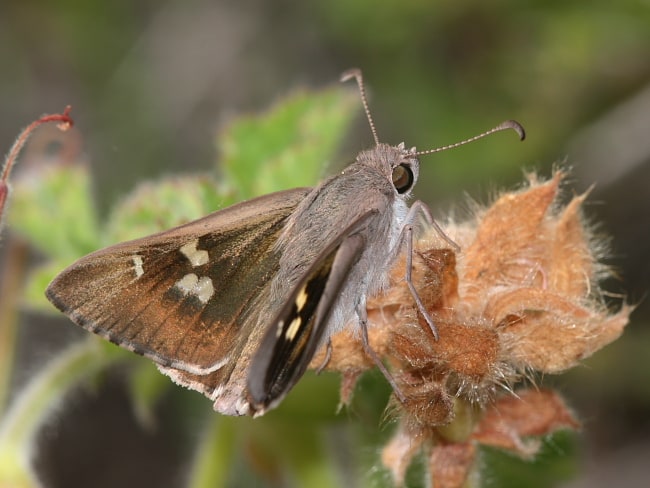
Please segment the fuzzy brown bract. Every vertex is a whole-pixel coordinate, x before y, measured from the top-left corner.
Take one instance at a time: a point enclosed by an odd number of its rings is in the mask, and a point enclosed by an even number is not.
[[[522,379],[534,380],[537,375],[564,372],[617,338],[627,323],[631,307],[624,304],[615,313],[607,309],[599,284],[610,272],[601,262],[605,246],[594,238],[582,215],[582,205],[587,195],[575,196],[565,205],[558,203],[564,172],[558,171],[546,183],[531,174],[525,189],[502,194],[489,208],[477,208],[469,221],[445,225],[445,232],[461,246],[460,254],[440,245],[440,237],[433,231],[418,241],[414,255],[413,280],[438,329],[441,339],[435,341],[425,321],[419,316],[404,280],[404,260],[393,268],[391,289],[368,302],[371,347],[386,360],[406,401],[391,400],[390,410],[400,423],[395,434],[383,450],[382,461],[399,486],[413,457],[423,451],[428,460],[429,475],[433,487],[460,487],[481,474],[474,469],[477,444],[500,447],[523,457],[534,456],[540,443],[530,436],[542,436],[561,428],[577,428],[579,423],[556,391],[526,387]],[[352,332],[343,332],[332,338],[332,356],[327,368],[343,373],[341,392],[343,404],[350,400],[356,378],[372,365]],[[312,364],[322,364],[322,354]]]

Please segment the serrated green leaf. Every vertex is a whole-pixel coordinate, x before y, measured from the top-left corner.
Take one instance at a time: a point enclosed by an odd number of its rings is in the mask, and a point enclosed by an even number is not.
[[[218,137],[218,145],[221,151],[223,171],[227,181],[234,189],[240,199],[248,198],[278,190],[315,184],[322,175],[324,167],[332,158],[341,141],[358,106],[358,97],[353,97],[349,91],[342,88],[334,88],[310,93],[301,91],[289,97],[262,116],[239,118],[223,130]]]
[[[74,166],[41,166],[37,172],[30,173],[15,181],[8,219],[11,227],[25,237],[36,247],[46,255],[68,261],[90,252],[99,246],[97,221],[91,195],[89,175],[86,166],[76,165]]]
[[[139,185],[129,196],[114,207],[106,227],[105,237],[106,245],[152,234],[197,219],[232,203],[232,198],[209,177],[205,176],[192,175],[172,177],[154,183],[148,182]]]

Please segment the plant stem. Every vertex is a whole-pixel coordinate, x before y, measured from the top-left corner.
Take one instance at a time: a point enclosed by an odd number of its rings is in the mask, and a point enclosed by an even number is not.
[[[33,442],[36,432],[45,419],[60,405],[65,395],[76,385],[105,368],[112,359],[120,356],[104,354],[95,340],[87,340],[68,348],[42,369],[40,374],[32,379],[17,397],[0,424],[0,487],[9,486],[38,486],[30,465],[31,455],[34,447]]]

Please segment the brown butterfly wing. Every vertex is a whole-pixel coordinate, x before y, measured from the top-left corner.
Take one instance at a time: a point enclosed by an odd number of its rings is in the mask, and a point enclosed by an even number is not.
[[[233,366],[226,366],[245,348],[257,348],[250,341],[259,336],[250,330],[258,321],[250,307],[277,271],[278,259],[274,246],[283,228],[285,220],[310,189],[296,189],[268,195],[235,205],[183,226],[144,238],[116,245],[93,253],[79,260],[56,277],[45,292],[49,300],[77,324],[121,346],[150,358],[161,366],[200,375],[218,372],[218,376],[228,376]]]

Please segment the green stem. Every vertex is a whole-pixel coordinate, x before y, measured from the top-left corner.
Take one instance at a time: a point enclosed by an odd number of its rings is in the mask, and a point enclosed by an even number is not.
[[[72,346],[58,356],[49,364],[44,367],[39,375],[33,378],[17,397],[0,424],[0,488],[7,486],[26,487],[39,486],[29,464],[33,448],[33,441],[38,428],[54,409],[60,405],[65,395],[71,388],[104,368],[116,356],[104,354],[95,340],[88,340]]]

